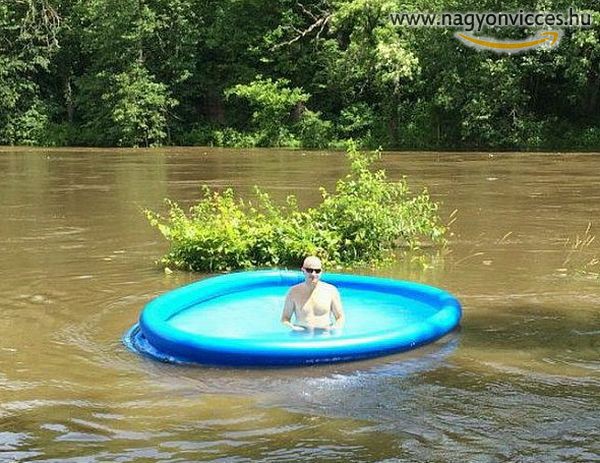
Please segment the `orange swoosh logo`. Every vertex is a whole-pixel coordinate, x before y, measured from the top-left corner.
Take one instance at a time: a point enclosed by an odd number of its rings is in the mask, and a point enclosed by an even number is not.
[[[490,49],[498,51],[507,51],[505,52],[524,50],[544,44],[548,44],[549,46],[553,46],[560,40],[560,33],[556,31],[541,32],[537,37],[539,38],[532,37],[522,41],[500,41],[492,39],[480,38],[461,33],[457,33],[454,35],[464,43],[470,46],[474,45],[478,47]]]

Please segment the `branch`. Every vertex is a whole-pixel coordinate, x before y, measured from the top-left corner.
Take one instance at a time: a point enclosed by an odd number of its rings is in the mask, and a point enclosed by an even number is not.
[[[316,37],[319,38],[329,21],[332,15],[328,13],[327,15],[317,19],[313,24],[303,31],[296,30],[299,34],[295,37],[290,40],[274,45],[271,49],[272,51],[285,46],[288,46],[302,39],[308,35],[316,29],[319,28],[318,32]]]
[[[305,6],[299,2],[297,2],[297,5],[301,8],[304,13],[313,19],[313,21],[317,21],[319,18],[313,14],[313,13],[308,10],[307,10]]]

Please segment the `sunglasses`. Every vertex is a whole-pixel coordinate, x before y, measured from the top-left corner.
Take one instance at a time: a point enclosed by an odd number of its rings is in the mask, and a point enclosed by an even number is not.
[[[322,270],[322,269],[307,268],[303,267],[304,271],[306,271],[308,273],[313,273],[320,274]]]

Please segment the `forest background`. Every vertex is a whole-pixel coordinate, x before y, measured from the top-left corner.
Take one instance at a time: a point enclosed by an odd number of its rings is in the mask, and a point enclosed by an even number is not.
[[[600,5],[597,0],[478,0],[302,0],[0,0],[0,144],[56,146],[135,146],[188,145],[335,148],[351,137],[362,147],[422,150],[600,150]],[[389,13],[404,11],[427,12],[458,11],[566,11],[569,7],[592,14],[593,27],[565,29],[560,44],[554,48],[541,48],[517,55],[503,55],[467,48],[453,37],[455,29],[401,28],[391,23]],[[501,28],[481,31],[500,39],[522,39],[538,32],[534,29]]]

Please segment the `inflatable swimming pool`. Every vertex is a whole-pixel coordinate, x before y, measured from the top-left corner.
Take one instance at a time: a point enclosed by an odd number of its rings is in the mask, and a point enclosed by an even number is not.
[[[329,335],[292,332],[279,322],[285,296],[289,287],[304,280],[301,272],[269,270],[234,273],[205,279],[166,293],[148,303],[143,310],[139,322],[125,334],[124,343],[132,350],[163,361],[240,366],[284,365],[300,365],[357,360],[380,356],[411,349],[438,339],[458,326],[461,315],[461,306],[457,299],[447,292],[431,286],[405,281],[346,274],[325,273],[321,280],[335,285],[340,292],[346,316],[346,324],[342,330]]]

